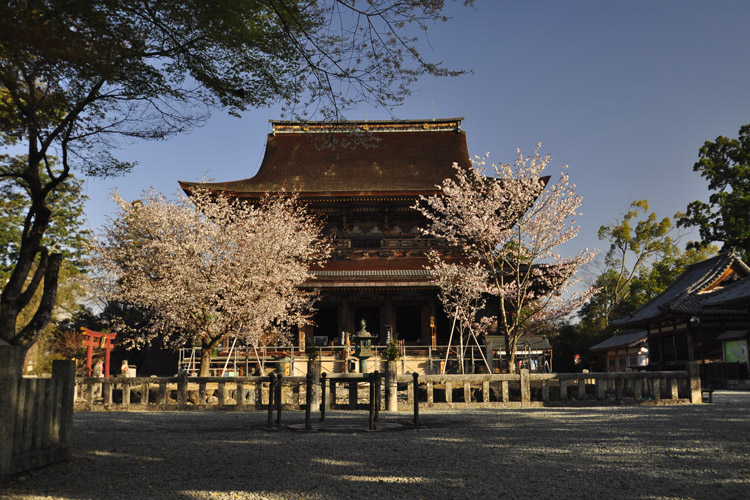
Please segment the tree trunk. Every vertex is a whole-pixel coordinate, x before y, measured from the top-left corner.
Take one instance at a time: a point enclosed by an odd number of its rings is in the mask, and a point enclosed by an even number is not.
[[[10,276],[6,282],[0,295],[0,339],[4,340],[11,344],[24,348],[24,356],[29,344],[16,338],[16,326],[18,314],[29,302],[40,282],[41,273],[44,273],[45,281],[47,277],[53,278],[51,273],[47,273],[48,261],[47,266],[43,265],[47,257],[42,244],[42,239],[50,221],[51,211],[44,203],[44,198],[40,201],[32,199],[32,204],[27,215],[18,255]],[[27,280],[38,254],[40,254],[40,268],[29,284]],[[46,314],[48,323],[51,314],[51,308],[47,311],[43,310],[46,306],[44,300],[37,312],[39,316],[38,320],[42,320]],[[58,263],[55,270],[54,285],[52,305],[56,294]],[[47,289],[51,285],[45,282],[45,294],[49,293]],[[35,313],[34,320],[38,319]]]
[[[20,347],[22,359],[26,357],[29,350],[37,341],[51,320],[56,300],[59,272],[63,257],[63,254],[56,253],[51,255],[46,259],[46,265],[43,270],[43,290],[41,299],[36,311],[29,323],[16,333],[17,318],[22,308],[21,303],[29,302],[23,297],[33,290],[27,290],[14,300],[8,301],[3,304],[2,311],[0,315],[0,338],[7,339],[8,343]]]
[[[212,344],[207,343],[204,341],[202,341],[201,346],[201,359],[199,375],[201,377],[206,377],[210,376],[210,364],[211,356],[213,348]]]
[[[515,358],[516,354],[519,335],[515,334],[506,334],[505,337],[508,373],[516,373]]]

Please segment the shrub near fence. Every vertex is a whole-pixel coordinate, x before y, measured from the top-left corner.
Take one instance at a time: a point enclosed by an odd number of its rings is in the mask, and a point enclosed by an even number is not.
[[[73,395],[75,379],[75,366],[73,361],[54,361],[52,378],[28,378],[20,376],[22,363],[19,347],[5,345],[0,347],[0,444],[0,482],[6,482],[12,474],[70,459],[73,409]]]
[[[394,403],[402,410],[410,410],[416,399],[424,408],[500,408],[577,405],[596,405],[626,402],[664,404],[701,403],[701,387],[697,364],[691,364],[688,371],[615,373],[551,374],[532,374],[522,369],[520,374],[424,375],[418,377],[416,391],[411,374],[390,378],[391,385],[382,384],[387,393],[396,393],[395,398],[381,397],[386,410],[395,410]],[[76,408],[82,410],[179,410],[202,409],[233,410],[259,410],[267,407],[270,377],[188,377],[185,373],[181,377],[143,378],[78,378]],[[370,378],[366,375],[326,374],[326,407],[333,409],[364,409],[368,399],[366,387]],[[282,377],[282,406],[292,411],[305,408],[305,377]],[[319,399],[312,410],[318,411]]]

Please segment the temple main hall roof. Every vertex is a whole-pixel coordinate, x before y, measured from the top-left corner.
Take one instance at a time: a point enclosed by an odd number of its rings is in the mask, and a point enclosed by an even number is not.
[[[265,155],[257,174],[250,178],[227,182],[203,183],[204,187],[239,197],[259,197],[268,192],[295,191],[304,197],[404,195],[432,194],[444,179],[453,176],[454,161],[466,169],[471,167],[465,133],[460,130],[461,118],[421,120],[362,121],[336,123],[330,122],[306,122],[272,121],[273,131],[268,136]],[[187,191],[198,183],[180,182],[181,187]]]

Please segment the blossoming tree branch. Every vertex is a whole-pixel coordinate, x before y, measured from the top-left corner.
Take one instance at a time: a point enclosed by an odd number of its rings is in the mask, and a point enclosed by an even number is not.
[[[195,190],[189,198],[181,194],[174,202],[153,191],[144,192],[142,199],[130,203],[115,194],[119,210],[105,227],[102,237],[93,244],[99,291],[105,299],[136,306],[144,310],[149,318],[149,328],[133,333],[134,345],[142,345],[158,337],[174,347],[200,342],[202,348],[200,375],[208,377],[211,351],[230,335],[236,336],[250,346],[260,346],[269,337],[286,337],[294,326],[308,323],[316,294],[300,289],[300,285],[312,278],[310,268],[326,259],[330,252],[329,243],[320,237],[321,229],[319,221],[302,207],[295,196],[270,196],[255,205]]]
[[[531,156],[525,156],[519,151],[514,163],[492,165],[492,176],[487,176],[487,158],[477,158],[472,168],[467,169],[454,164],[456,174],[454,179],[446,179],[439,187],[441,192],[434,196],[422,198],[415,207],[427,218],[428,224],[423,233],[442,239],[459,249],[462,257],[459,261],[447,262],[437,253],[432,254],[432,270],[444,289],[457,279],[462,282],[451,286],[473,297],[474,305],[478,295],[491,297],[496,304],[498,330],[505,337],[507,360],[514,360],[519,339],[543,323],[563,319],[580,307],[594,292],[593,288],[571,291],[578,280],[575,275],[579,268],[594,257],[595,252],[584,249],[573,256],[563,257],[557,248],[577,236],[579,229],[574,220],[582,201],[563,166],[557,181],[550,184],[550,176],[541,176],[551,157],[539,155],[540,143]],[[460,310],[460,301],[454,298],[443,306],[465,325],[487,325],[487,320],[476,321],[477,310]],[[511,361],[508,365],[510,373],[516,370]],[[476,273],[478,265],[484,272]]]

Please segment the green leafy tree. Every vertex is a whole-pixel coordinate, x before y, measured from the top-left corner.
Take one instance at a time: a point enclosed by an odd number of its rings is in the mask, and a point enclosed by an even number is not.
[[[594,283],[598,291],[580,310],[581,327],[584,331],[612,333],[614,329],[609,326],[609,321],[634,311],[667,289],[689,265],[707,259],[718,251],[715,246],[703,246],[681,250],[679,243],[680,235],[676,235],[670,218],[660,218],[653,212],[649,212],[648,200],[636,200],[631,205],[629,211],[613,224],[608,226],[600,226],[599,239],[610,241],[610,247],[596,276]]]
[[[649,203],[646,199],[633,201],[625,214],[612,225],[599,227],[598,239],[607,241],[611,244],[604,258],[603,267],[596,279],[595,285],[600,290],[584,307],[582,311],[583,316],[598,323],[599,328],[606,328],[613,311],[629,296],[631,283],[644,266],[649,266],[654,260],[677,252],[677,245],[672,237],[673,227],[669,217],[660,219],[654,212],[649,213]]]
[[[212,1],[86,0],[11,0],[0,4],[0,179],[11,179],[24,184],[29,197],[16,254],[0,298],[0,338],[27,349],[49,322],[56,296],[58,275],[64,255],[48,246],[44,239],[53,221],[51,199],[76,168],[87,175],[106,176],[127,173],[134,164],[119,160],[111,153],[123,139],[162,139],[205,122],[211,108],[221,107],[236,115],[250,108],[285,101],[287,113],[303,117],[312,109],[327,118],[340,118],[347,108],[362,101],[384,106],[401,103],[415,80],[425,74],[442,76],[459,74],[423,59],[417,48],[417,40],[409,35],[409,27],[427,28],[430,23],[443,20],[443,0],[370,0],[360,3],[338,0],[309,2],[304,0],[216,0]],[[39,288],[42,297],[31,320],[17,329],[19,314]],[[53,169],[52,155],[59,156],[59,169]],[[26,150],[25,156],[15,156],[18,147]]]
[[[690,242],[690,246],[695,247],[715,242],[723,243],[725,247],[734,248],[743,254],[746,261],[750,258],[750,123],[739,128],[739,137],[735,139],[719,136],[714,142],[706,141],[699,151],[699,161],[694,164],[693,170],[708,180],[711,193],[708,203],[698,200],[691,202],[687,208],[687,212],[679,217],[677,226],[688,227],[697,227],[701,238],[701,242]]]
[[[55,191],[50,194],[48,203],[51,211],[50,223],[43,239],[43,245],[50,250],[62,253],[65,258],[70,261],[71,272],[85,270],[85,242],[91,235],[85,226],[85,217],[83,206],[88,198],[83,192],[83,181],[71,175]],[[9,278],[19,254],[24,228],[24,217],[29,211],[31,194],[23,179],[0,178],[0,284],[5,284]],[[46,173],[41,174],[46,179]]]

